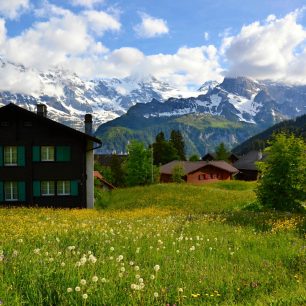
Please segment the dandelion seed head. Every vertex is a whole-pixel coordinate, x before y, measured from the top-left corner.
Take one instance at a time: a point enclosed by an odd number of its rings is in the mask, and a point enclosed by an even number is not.
[[[98,277],[97,276],[93,276],[92,279],[93,282],[97,282],[98,281]]]

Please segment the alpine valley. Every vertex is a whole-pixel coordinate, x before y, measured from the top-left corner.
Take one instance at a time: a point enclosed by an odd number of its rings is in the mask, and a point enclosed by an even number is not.
[[[48,114],[50,118],[79,129],[83,127],[83,117],[85,113],[92,113],[94,117],[94,126],[96,130],[96,136],[101,138],[103,143],[103,152],[125,152],[128,141],[132,139],[137,139],[142,141],[146,144],[152,143],[157,133],[163,130],[167,138],[173,128],[179,130],[183,133],[188,155],[196,153],[201,155],[214,149],[221,141],[231,148],[268,127],[280,121],[302,115],[306,113],[306,86],[280,83],[269,81],[257,81],[242,77],[227,77],[220,83],[213,81],[206,82],[196,91],[183,91],[176,88],[151,76],[144,77],[135,76],[122,79],[107,79],[83,80],[76,75],[60,69],[54,69],[44,73],[34,69],[30,69],[5,60],[0,58],[0,75],[10,74],[16,76],[14,84],[2,82],[0,86],[0,105],[15,103],[30,110],[35,111],[36,103],[45,103],[48,107]]]

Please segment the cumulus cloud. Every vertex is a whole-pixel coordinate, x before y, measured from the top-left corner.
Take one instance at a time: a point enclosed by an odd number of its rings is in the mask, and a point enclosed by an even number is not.
[[[168,33],[169,29],[166,22],[162,19],[155,18],[148,15],[149,14],[141,13],[140,15],[142,20],[140,24],[137,24],[134,28],[134,30],[139,37],[144,38],[151,38],[163,35]]]
[[[20,14],[29,8],[29,0],[2,0],[4,1],[0,1],[0,15],[10,19],[14,19],[18,17]]]
[[[0,47],[1,45],[1,44],[5,42],[6,37],[6,33],[5,20],[0,18]]]
[[[120,29],[120,22],[110,15],[102,11],[85,11],[77,15],[68,10],[49,5],[47,9],[35,12],[41,16],[48,14],[49,20],[42,22],[37,22],[18,36],[8,38],[2,43],[1,48],[2,54],[12,61],[23,64],[30,67],[35,67],[44,70],[51,66],[61,65],[69,68],[73,59],[86,57],[91,58],[99,54],[103,54],[109,50],[90,33],[93,32],[103,35],[105,31],[116,31]],[[2,31],[0,22],[0,35]],[[98,21],[100,16],[102,21]]]
[[[220,80],[222,70],[219,64],[217,50],[213,45],[208,46],[203,46],[195,48],[191,48],[185,47],[179,48],[175,54],[161,54],[146,56],[140,51],[134,48],[121,48],[113,51],[106,55],[103,60],[98,63],[95,67],[97,74],[100,73],[102,77],[126,77],[131,75],[144,77],[150,75],[152,75],[163,81],[169,82],[183,89],[193,86],[199,86],[206,80]]]
[[[258,79],[270,79],[299,80],[301,76],[301,68],[297,63],[304,59],[306,51],[300,55],[297,51],[306,41],[306,31],[301,24],[298,23],[298,18],[303,10],[297,10],[290,13],[283,18],[278,19],[273,15],[268,16],[264,23],[256,22],[242,27],[240,33],[235,36],[224,37],[222,49],[225,57],[228,61],[229,65],[228,75],[242,75],[252,77]]]
[[[72,0],[70,1],[72,5],[77,6],[81,6],[89,8],[91,8],[98,4],[100,4],[104,2],[104,0]]]
[[[86,17],[87,22],[90,27],[95,33],[100,35],[104,34],[105,31],[110,30],[119,31],[121,27],[121,25],[119,21],[114,17],[110,15],[103,11],[96,11],[90,10],[92,11],[86,11],[82,14]]]

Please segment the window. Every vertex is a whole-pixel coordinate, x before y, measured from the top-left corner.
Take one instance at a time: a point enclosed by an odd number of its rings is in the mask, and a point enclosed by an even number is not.
[[[70,195],[70,181],[58,181],[57,184],[57,195]]]
[[[5,201],[17,201],[18,199],[18,186],[17,182],[9,181],[4,183],[4,187]]]
[[[44,196],[54,196],[55,192],[54,187],[54,181],[42,181],[41,184],[41,195]]]
[[[4,165],[7,166],[13,166],[17,165],[17,147],[15,146],[5,146],[4,149]]]
[[[205,178],[205,174],[200,174],[198,178],[200,180],[204,180]]]
[[[55,160],[54,155],[54,146],[42,146],[41,149],[41,161],[53,161]]]

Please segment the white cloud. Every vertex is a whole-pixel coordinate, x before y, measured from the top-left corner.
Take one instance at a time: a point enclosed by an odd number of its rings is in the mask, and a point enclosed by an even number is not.
[[[306,31],[303,27],[297,20],[303,10],[297,10],[287,15],[283,18],[279,19],[272,15],[268,16],[265,23],[255,22],[247,26],[243,26],[239,34],[235,36],[224,37],[222,49],[226,58],[229,63],[229,69],[228,74],[233,75],[242,75],[252,77],[258,79],[273,79],[294,80],[298,81],[301,77],[301,73],[297,73],[297,69],[293,69],[294,64],[300,61],[305,55],[302,54],[298,55],[296,51],[302,44],[306,42]]]
[[[120,22],[114,17],[102,11],[89,11],[81,12],[80,15],[73,14],[71,11],[63,9],[47,3],[47,6],[35,12],[40,16],[48,17],[47,21],[34,23],[32,27],[27,29],[18,36],[9,38],[2,42],[1,51],[3,55],[14,62],[21,63],[29,67],[35,67],[44,70],[50,67],[58,65],[67,68],[75,69],[70,63],[75,63],[78,59],[82,62],[87,58],[94,61],[96,57],[108,51],[101,41],[97,41],[93,34],[93,32],[103,35],[105,31],[116,31],[120,29]],[[1,22],[0,24],[0,39],[1,35]]]
[[[18,17],[22,12],[29,8],[29,0],[1,0],[0,3],[0,15],[10,19],[14,19]]]
[[[141,15],[142,22],[134,27],[134,30],[139,37],[144,38],[151,38],[163,35],[168,33],[169,29],[166,22],[162,19],[155,18],[148,15],[144,13],[139,14]]]
[[[0,47],[1,45],[1,44],[5,42],[6,38],[6,33],[5,20],[0,18]]]
[[[205,40],[207,40],[205,41],[209,40],[209,33],[208,32],[204,32],[204,36],[203,34]]]
[[[104,2],[104,0],[72,0],[70,1],[72,5],[79,6],[88,7],[86,8],[91,8],[98,4],[100,4]]]
[[[86,11],[82,14],[86,17],[88,24],[93,31],[101,36],[105,31],[110,30],[119,31],[121,27],[120,23],[117,19],[103,11],[96,11],[90,10],[92,11]]]

